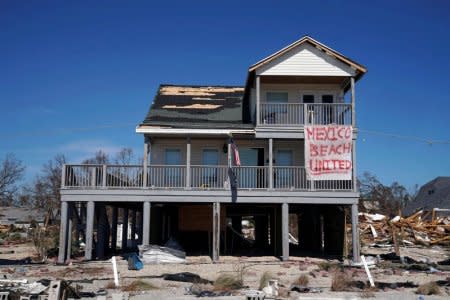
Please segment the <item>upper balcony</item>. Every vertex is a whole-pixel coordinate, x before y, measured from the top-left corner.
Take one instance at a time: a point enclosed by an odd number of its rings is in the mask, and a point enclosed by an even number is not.
[[[258,127],[282,127],[286,126],[291,127],[299,127],[310,124],[319,125],[337,124],[338,125],[353,125],[352,106],[351,104],[341,103],[334,103],[330,104],[322,103],[311,104],[299,103],[261,103],[260,107]]]

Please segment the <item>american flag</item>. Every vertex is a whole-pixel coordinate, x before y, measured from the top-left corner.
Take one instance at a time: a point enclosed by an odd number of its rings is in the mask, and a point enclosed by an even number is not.
[[[231,147],[233,151],[235,161],[235,165],[237,166],[241,166],[241,162],[240,160],[238,148],[234,141],[235,140],[231,140]]]

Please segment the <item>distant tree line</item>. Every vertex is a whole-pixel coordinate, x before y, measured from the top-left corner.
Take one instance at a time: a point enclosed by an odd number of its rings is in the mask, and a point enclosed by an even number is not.
[[[394,216],[400,214],[401,209],[402,209],[417,196],[418,190],[419,188],[417,184],[414,186],[412,191],[408,191],[403,185],[396,181],[388,186],[381,183],[376,176],[366,171],[363,175],[358,178],[358,183],[360,194],[360,211],[370,211],[379,213],[390,216]]]

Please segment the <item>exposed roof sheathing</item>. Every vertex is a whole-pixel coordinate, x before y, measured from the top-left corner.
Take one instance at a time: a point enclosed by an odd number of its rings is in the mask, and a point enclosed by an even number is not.
[[[161,85],[148,113],[141,125],[164,126],[168,126],[178,128],[193,128],[205,126],[216,128],[225,128],[246,127],[242,120],[242,100],[244,93],[244,87],[236,86],[194,86],[172,85]]]

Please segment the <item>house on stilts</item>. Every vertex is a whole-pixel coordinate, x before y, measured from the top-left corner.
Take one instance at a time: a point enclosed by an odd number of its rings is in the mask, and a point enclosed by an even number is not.
[[[359,261],[358,210],[358,194],[356,178],[356,154],[355,143],[357,136],[355,108],[355,83],[367,72],[365,67],[310,37],[306,36],[249,67],[245,86],[174,85],[161,84],[144,120],[136,128],[136,133],[143,136],[143,163],[138,165],[92,165],[66,164],[62,171],[61,202],[61,229],[58,261],[63,263],[70,255],[70,242],[75,236],[85,242],[85,258],[89,261],[142,244],[164,245],[169,239],[175,239],[189,255],[209,254],[217,262],[221,255],[273,255],[287,261],[290,256],[352,254],[355,261]],[[345,224],[352,222],[352,245],[347,249]],[[121,223],[129,226],[122,226],[119,235],[117,226]]]

